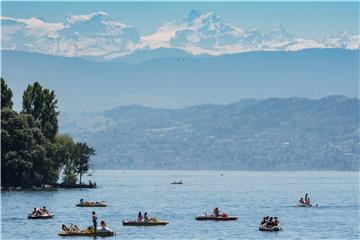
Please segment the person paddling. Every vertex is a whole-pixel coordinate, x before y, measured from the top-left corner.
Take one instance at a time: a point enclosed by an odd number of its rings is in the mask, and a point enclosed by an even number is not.
[[[93,210],[92,214],[92,218],[94,231],[95,233],[97,229],[97,217],[95,212]]]

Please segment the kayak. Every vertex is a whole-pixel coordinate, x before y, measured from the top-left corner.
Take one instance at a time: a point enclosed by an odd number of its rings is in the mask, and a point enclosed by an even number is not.
[[[89,202],[86,202],[82,203],[76,204],[77,207],[105,207],[108,206],[104,203],[99,203]]]
[[[63,231],[57,234],[60,236],[64,236],[62,237],[69,236],[97,236],[101,237],[114,236],[115,232],[109,231],[99,231],[95,232],[91,231]]]
[[[47,214],[34,216],[30,214],[28,215],[28,219],[50,219],[55,215],[51,214]]]
[[[170,184],[184,184],[181,182],[173,182]]]
[[[266,231],[270,232],[277,231],[283,230],[282,229],[281,225],[270,227],[265,227],[261,225],[260,224],[259,230],[262,231]]]
[[[141,221],[124,221],[122,222],[124,226],[155,226],[166,225],[170,223],[166,221],[151,221],[147,222]]]
[[[233,221],[238,219],[238,217],[234,216],[221,216],[221,215],[217,217],[213,215],[204,215],[200,216],[197,216],[195,219],[199,221],[209,220],[218,221]]]

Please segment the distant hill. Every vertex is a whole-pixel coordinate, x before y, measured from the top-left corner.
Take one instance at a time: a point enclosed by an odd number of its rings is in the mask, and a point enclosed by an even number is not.
[[[209,104],[177,109],[158,109],[136,105],[119,107],[100,113],[62,114],[60,120],[61,130],[70,133],[78,140],[85,140],[98,151],[94,161],[95,168],[106,169],[216,169],[233,170],[237,169],[246,170],[359,170],[359,139],[360,135],[359,122],[360,104],[359,99],[335,95],[315,100],[306,98],[271,98],[263,100],[248,99],[225,105],[217,105]]]
[[[8,51],[2,51],[2,74],[15,94],[15,103],[17,107],[21,106],[21,95],[27,84],[37,81],[48,88],[55,90],[59,99],[60,111],[97,111],[121,105],[138,104],[155,107],[168,108],[180,107],[211,103],[224,104],[247,98],[290,97],[294,96],[316,98],[337,94],[352,97],[358,96],[359,90],[359,50],[329,49],[310,49],[300,51],[252,52],[214,57],[186,57],[185,53],[163,50],[171,57],[165,58],[157,57],[156,51],[149,55],[140,52],[127,60],[136,62],[142,59],[151,58],[144,62],[137,64],[123,63],[120,59],[108,62],[95,62],[77,58],[60,57],[40,54]]]

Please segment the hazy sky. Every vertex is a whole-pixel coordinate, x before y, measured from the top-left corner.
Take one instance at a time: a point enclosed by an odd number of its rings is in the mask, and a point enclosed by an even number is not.
[[[126,24],[135,26],[139,31],[141,35],[145,35],[153,33],[157,28],[166,22],[175,20],[184,17],[192,9],[196,9],[204,12],[208,11],[212,11],[216,13],[226,21],[241,28],[247,29],[258,28],[264,30],[269,29],[278,23],[282,24],[296,35],[303,37],[321,39],[325,34],[334,35],[345,30],[349,30],[353,33],[359,33],[359,2],[272,2],[229,2],[225,3],[215,2],[177,2],[173,3],[169,2],[104,2],[52,2],[2,2],[2,16],[7,16],[19,18],[28,18],[34,16],[41,17],[50,22],[58,22],[63,20],[67,14],[77,15],[91,13],[97,11],[104,11],[109,13],[111,17]]]

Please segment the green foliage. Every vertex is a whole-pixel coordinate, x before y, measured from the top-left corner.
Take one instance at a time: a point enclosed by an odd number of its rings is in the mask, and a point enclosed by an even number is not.
[[[64,170],[64,182],[69,183],[76,183],[77,179],[77,174],[80,174],[80,183],[82,174],[89,170],[89,157],[94,154],[95,150],[91,148],[85,143],[76,144],[69,135],[57,134],[58,126],[56,107],[57,102],[54,92],[47,89],[43,89],[39,82],[29,85],[23,96],[23,111],[19,113],[11,109],[12,104],[11,99],[12,94],[10,89],[8,89],[3,79],[1,79],[2,95],[1,122],[1,184],[6,187],[11,186],[22,186],[20,187],[40,186],[44,184],[55,184],[58,180],[61,170]]]
[[[11,89],[9,88],[8,87],[4,79],[2,77],[1,80],[1,109],[6,108],[12,108],[13,103],[12,101],[12,97],[13,95]]]
[[[74,153],[74,167],[77,174],[79,174],[80,178],[79,177],[79,181],[81,185],[82,175],[88,171],[90,167],[89,162],[90,157],[93,155],[95,155],[95,150],[87,145],[86,143],[77,143],[76,146]]]
[[[18,114],[18,113],[10,109],[3,109],[1,112],[2,116],[1,120],[2,146],[1,153],[2,163],[1,173],[2,184],[7,185],[23,186],[38,185],[46,176],[49,169],[46,169],[42,167],[49,159],[46,159],[44,150],[40,145],[44,143],[45,139],[37,125],[37,123],[33,117],[29,115]]]
[[[29,85],[23,94],[23,113],[27,114],[31,114],[36,120],[40,122],[43,133],[46,138],[53,140],[58,131],[58,119],[57,119],[59,112],[56,111],[57,105],[57,100],[54,91],[50,91],[49,89],[43,89],[41,85],[37,81],[33,85]]]
[[[63,172],[63,183],[68,184],[76,184],[77,180],[77,175],[74,168],[73,164],[69,161],[66,165]]]

